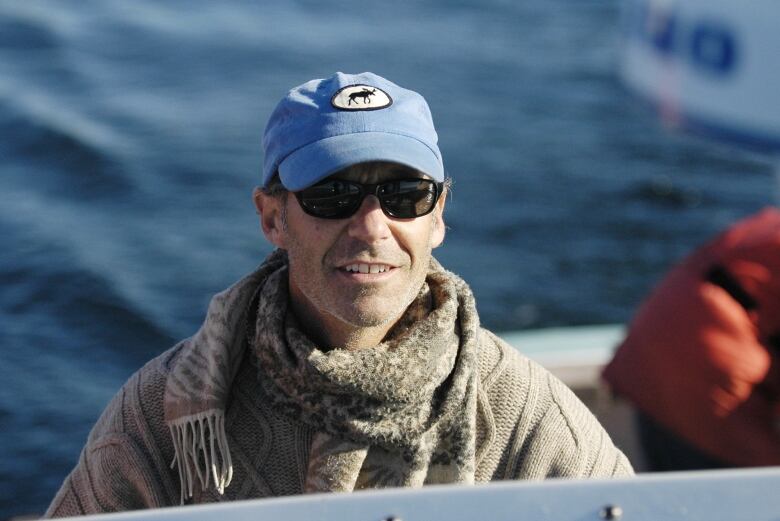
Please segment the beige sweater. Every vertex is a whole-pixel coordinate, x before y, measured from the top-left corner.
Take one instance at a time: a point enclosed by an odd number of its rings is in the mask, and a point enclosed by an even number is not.
[[[493,480],[627,476],[633,473],[627,458],[616,448],[592,414],[560,381],[487,330],[481,328],[479,343],[480,386],[478,396],[476,482],[485,482]],[[110,403],[91,432],[76,467],[66,479],[47,512],[47,517],[55,517],[176,505],[180,503],[180,486],[177,471],[169,466],[175,454],[170,434],[163,420],[163,394],[168,373],[180,354],[180,345],[153,360],[131,377]],[[305,424],[288,421],[267,406],[254,366],[247,357],[234,382],[227,411],[226,426],[234,467],[233,481],[221,497],[212,487],[205,492],[195,491],[194,503],[300,494],[303,488],[312,433]]]

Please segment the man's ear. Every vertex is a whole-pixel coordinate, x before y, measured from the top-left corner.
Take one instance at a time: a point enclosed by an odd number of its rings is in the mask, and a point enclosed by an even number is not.
[[[283,208],[284,202],[281,197],[286,197],[287,193],[280,196],[274,196],[266,194],[259,188],[255,188],[253,192],[253,199],[257,212],[260,217],[260,221],[263,232],[267,240],[279,248],[284,249],[285,229],[285,224],[283,220]]]
[[[433,222],[432,247],[435,248],[439,246],[444,240],[446,229],[443,217],[446,200],[448,193],[446,185],[436,204],[436,207],[432,213],[433,217]]]

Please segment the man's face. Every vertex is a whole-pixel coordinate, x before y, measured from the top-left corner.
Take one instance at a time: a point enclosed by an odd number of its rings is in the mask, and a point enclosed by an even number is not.
[[[293,194],[287,194],[286,223],[274,234],[269,235],[270,240],[288,252],[290,293],[293,306],[301,321],[315,319],[331,334],[334,328],[345,331],[366,328],[391,327],[417,295],[426,276],[432,249],[442,242],[444,235],[442,215],[445,197],[441,197],[432,213],[414,219],[398,219],[385,215],[376,196],[366,196],[357,212],[346,219],[322,219],[305,214]],[[421,173],[393,163],[374,162],[356,165],[334,177],[365,183],[377,183],[399,178],[424,177]]]

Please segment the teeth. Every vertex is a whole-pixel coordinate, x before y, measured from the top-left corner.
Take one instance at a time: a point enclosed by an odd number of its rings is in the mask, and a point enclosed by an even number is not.
[[[344,269],[349,272],[360,273],[372,273],[370,274],[382,273],[389,270],[391,268],[386,265],[376,264],[357,263],[353,264],[347,265]]]

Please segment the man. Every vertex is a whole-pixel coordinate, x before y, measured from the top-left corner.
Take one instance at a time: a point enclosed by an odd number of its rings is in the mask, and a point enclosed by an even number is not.
[[[492,480],[631,475],[631,466],[586,408],[563,385],[480,325],[473,297],[466,283],[440,266],[430,255],[446,235],[443,218],[447,184],[430,112],[423,97],[373,74],[348,75],[339,73],[326,80],[313,80],[290,91],[271,115],[264,137],[265,160],[262,187],[253,193],[264,234],[278,249],[253,273],[213,299],[199,332],[149,363],[128,381],[96,424],[77,465],[50,506],[49,516],[317,492],[436,483],[472,483]]]

